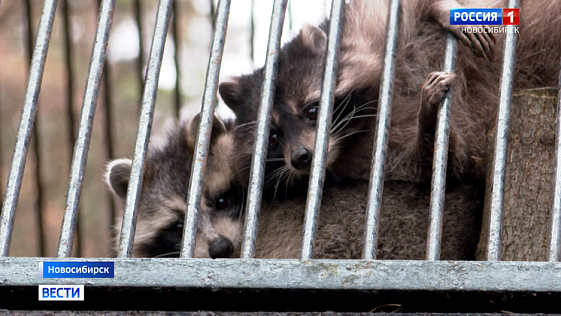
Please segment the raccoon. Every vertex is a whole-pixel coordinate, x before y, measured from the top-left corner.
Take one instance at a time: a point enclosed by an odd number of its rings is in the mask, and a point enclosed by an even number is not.
[[[460,179],[467,177],[484,178],[487,155],[486,134],[495,122],[495,109],[498,101],[504,34],[463,34],[457,27],[448,24],[449,9],[463,7],[504,7],[507,1],[449,1],[429,0],[419,1],[407,0],[403,2],[402,16],[396,61],[388,151],[386,162],[386,179],[422,183],[430,178],[437,109],[446,91],[454,84],[451,114],[451,130],[448,168],[450,177]],[[342,22],[342,33],[335,99],[327,159],[327,170],[336,178],[368,179],[373,149],[373,142],[383,58],[388,0],[366,1],[354,0],[346,6]],[[328,20],[318,26],[305,26],[296,37],[282,47],[279,58],[279,64],[271,123],[267,170],[269,177],[278,177],[271,184],[286,179],[304,177],[309,174],[315,137],[315,131],[324,63]],[[551,27],[550,34],[561,34],[561,2],[540,0],[536,1],[522,1],[520,12],[520,33],[517,48],[516,89],[527,88],[537,85],[556,85],[558,78],[561,36],[548,36],[547,28]],[[263,73],[261,68],[250,74],[232,78],[220,84],[220,93],[224,101],[235,113],[239,123],[251,126],[256,119]],[[459,45],[455,73],[441,73],[445,39],[448,30],[456,34],[464,45]],[[250,153],[254,128],[245,128],[235,135],[243,152]]]
[[[179,257],[185,214],[188,184],[193,157],[199,119],[198,115],[192,119],[179,123],[170,131],[165,144],[160,148],[150,150],[145,163],[145,169],[136,226],[132,257]],[[235,154],[231,150],[232,136],[230,132],[234,123],[214,118],[211,142],[205,172],[197,229],[195,257],[229,257],[240,250],[238,246],[240,242],[237,232],[243,228],[235,226],[241,216],[243,201],[243,191],[237,189],[241,186],[229,184],[235,178],[229,165],[230,155]],[[117,159],[108,164],[105,181],[121,209],[124,208],[131,171],[131,161],[127,159]],[[122,221],[122,213],[117,217],[116,236],[120,236]]]

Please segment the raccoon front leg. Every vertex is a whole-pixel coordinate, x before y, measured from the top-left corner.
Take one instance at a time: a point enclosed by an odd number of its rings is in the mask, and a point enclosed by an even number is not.
[[[432,151],[437,119],[438,109],[446,94],[457,77],[454,73],[444,72],[432,72],[429,76],[422,88],[421,95],[421,103],[419,108],[418,117],[417,149],[419,154],[423,156],[428,154],[432,154]],[[450,148],[453,147],[455,137],[453,125],[452,125],[450,136]]]
[[[456,9],[464,7],[455,0],[437,0],[430,6],[429,15],[433,18],[445,29],[453,33],[462,43],[471,48],[474,54],[478,57],[482,57],[489,60],[494,60],[496,39],[493,33],[488,33],[484,32],[480,33],[466,33],[462,32],[462,25],[450,25],[450,9]],[[486,26],[480,25],[474,25],[473,27]]]

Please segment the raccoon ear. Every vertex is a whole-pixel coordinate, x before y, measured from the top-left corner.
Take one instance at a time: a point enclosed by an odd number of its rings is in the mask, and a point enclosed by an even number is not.
[[[110,162],[107,167],[107,171],[105,175],[105,181],[108,187],[114,195],[124,201],[126,198],[127,191],[131,173],[131,163],[132,163],[130,159],[117,159]]]
[[[226,105],[236,114],[238,114],[241,107],[243,103],[243,95],[241,90],[240,77],[231,77],[226,81],[219,83],[219,92]]]
[[[316,26],[308,25],[310,24],[305,24],[301,30],[300,29],[300,34],[303,44],[314,51],[320,53],[324,53],[326,49],[327,45],[327,36],[325,32]]]
[[[187,142],[189,147],[194,148],[196,144],[196,139],[199,125],[200,121],[200,113],[196,114],[189,122],[187,128]],[[215,116],[214,117],[212,130],[211,137],[211,144],[219,135],[226,134],[227,130],[226,126],[222,120]]]

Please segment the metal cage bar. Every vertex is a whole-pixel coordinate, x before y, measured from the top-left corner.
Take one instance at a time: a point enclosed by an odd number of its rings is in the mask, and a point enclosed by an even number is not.
[[[4,257],[8,255],[13,227],[14,218],[19,196],[24,169],[37,110],[37,104],[50,38],[52,26],[54,19],[56,7],[58,0],[46,0],[44,4],[35,42],[23,108],[17,135],[17,139],[14,147],[14,151],[0,218],[0,257]]]
[[[101,81],[111,25],[116,0],[104,0],[101,5],[94,45],[93,47],[83,101],[79,129],[70,171],[70,182],[68,188],[65,212],[63,219],[57,254],[58,257],[67,257],[71,255],[75,232],[84,173],[90,143],[94,117]]]
[[[103,146],[106,151],[106,157],[109,161],[115,158],[115,148],[113,134],[114,136],[113,121],[114,121],[112,112],[113,104],[113,83],[111,79],[112,70],[109,62],[106,59],[104,63],[102,82],[104,91],[103,97],[103,101],[101,105],[101,110],[103,118],[104,126],[103,125],[104,142]],[[110,220],[110,237],[115,237],[114,230],[112,229],[115,225],[116,211],[114,203],[109,198],[108,204]],[[78,219],[78,231],[80,231],[79,226],[80,222]],[[102,0],[98,0],[100,6]],[[107,195],[110,195],[109,191]]]
[[[73,57],[72,52],[73,50],[71,38],[71,29],[69,15],[70,15],[69,8],[69,0],[62,0],[63,38],[63,42],[65,47],[64,51],[65,57],[65,68],[67,73],[66,84],[67,93],[66,98],[66,112],[68,140],[68,149],[69,159],[72,160],[73,154],[73,147],[76,142],[75,132],[76,134],[76,123],[74,117],[74,112],[73,108],[74,100],[74,84]],[[78,216],[76,224],[76,253],[79,257],[82,255],[81,228],[79,217]],[[78,214],[81,212],[78,209]]]
[[[35,171],[34,169],[36,192],[34,210],[36,214],[36,218],[38,230],[38,238],[37,243],[39,247],[39,256],[45,256],[46,248],[46,237],[43,223],[44,197],[43,191],[44,187],[42,174],[41,147],[41,138],[39,134],[39,122],[36,120],[32,140],[32,151],[35,161]],[[33,47],[33,29],[32,8],[30,0],[24,1],[25,15],[27,26],[25,34],[27,45],[26,53],[30,68],[31,64]]]
[[[179,118],[182,104],[181,91],[181,44],[182,46],[180,32],[179,33],[181,17],[180,4],[177,0],[173,0],[172,7],[173,14],[172,21],[172,33],[174,44],[174,61],[176,78],[175,82],[174,97],[174,112],[176,117]]]
[[[427,260],[438,260],[440,256],[444,204],[446,185],[446,175],[449,145],[451,101],[452,102],[453,85],[446,94],[445,98],[440,107],[438,112],[435,138],[433,168],[431,188],[430,211],[430,217],[426,257]],[[455,62],[457,51],[457,38],[453,34],[449,32],[446,39],[446,44],[444,64],[444,72],[453,72],[455,68]]]
[[[550,239],[549,252],[549,256],[548,260],[551,262],[556,262],[559,260],[561,241],[561,71],[559,75],[560,80],[557,106],[556,132],[555,163],[555,168],[554,193],[552,206]]]
[[[123,258],[129,257],[132,251],[133,243],[135,232],[136,215],[141,193],[144,168],[144,161],[146,156],[153,118],[153,114],[156,100],[158,82],[168,28],[172,10],[172,4],[173,0],[161,0],[159,4],[151,50],[148,66],[146,79],[140,116],[136,142],[133,156],[130,179],[127,192],[125,211],[123,217],[119,246],[118,257]]]
[[[308,260],[313,258],[313,244],[315,231],[317,224],[317,220],[320,210],[325,172],[329,138],[331,127],[332,111],[337,78],[339,42],[341,35],[341,21],[344,3],[346,3],[342,0],[333,0],[332,4],[325,62],[325,67],[322,85],[320,104],[312,162],[310,176],[304,223],[301,258],[303,260]]]
[[[379,216],[382,200],[385,162],[389,135],[389,128],[391,113],[391,105],[395,58],[397,51],[397,47],[401,14],[401,5],[400,0],[392,0],[390,3],[390,9],[388,15],[388,21],[382,79],[380,86],[380,93],[377,117],[376,131],[374,143],[373,157],[368,195],[365,237],[363,253],[363,259],[375,259],[376,255],[377,235]]]
[[[140,94],[139,105],[143,104],[142,103],[142,96],[144,93],[144,87],[145,75],[144,66],[145,62],[144,57],[144,46],[143,31],[144,27],[143,14],[142,0],[132,1],[133,6],[134,18],[137,25],[138,30],[139,48],[139,53],[137,63],[137,75]]]
[[[513,86],[514,74],[515,51],[517,38],[517,33],[510,31],[506,36],[504,58],[502,68],[499,103],[493,160],[491,206],[490,217],[489,238],[487,252],[488,261],[500,261],[500,244],[502,213],[504,202],[504,189],[509,129],[509,117]],[[508,5],[509,8],[519,8],[519,0],[509,0]],[[505,26],[511,29],[515,26]]]
[[[207,72],[199,126],[196,141],[196,145],[188,188],[188,195],[184,228],[180,257],[183,258],[192,258],[195,246],[196,222],[201,199],[201,190],[205,163],[208,152],[215,108],[216,108],[216,94],[218,86],[218,81],[229,17],[230,0],[220,0],[218,4],[217,14],[215,18],[214,32]]]
[[[261,208],[261,203],[270,130],[270,119],[275,93],[275,87],[280,49],[280,43],[288,0],[275,0],[270,27],[268,47],[264,73],[264,78],[261,89],[261,96],[257,120],[256,134],[254,143],[248,192],[247,199],[247,206],[245,212],[245,223],[241,255],[242,258],[249,258],[253,257],[255,246],[255,240],[257,236],[258,222],[259,213]]]

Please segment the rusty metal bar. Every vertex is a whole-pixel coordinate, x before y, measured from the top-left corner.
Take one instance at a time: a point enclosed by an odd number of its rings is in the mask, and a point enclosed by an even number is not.
[[[148,66],[139,123],[137,136],[132,163],[130,176],[120,238],[118,256],[120,258],[130,257],[132,250],[135,231],[136,215],[141,193],[144,168],[144,161],[146,157],[153,118],[153,114],[157,95],[157,90],[164,49],[172,10],[172,0],[161,0],[158,9],[152,44]]]
[[[445,98],[438,111],[435,140],[434,141],[434,154],[430,206],[430,217],[426,257],[427,260],[438,260],[440,257],[442,229],[446,184],[446,174],[448,158],[450,126],[450,117],[453,87],[453,85],[446,94]],[[457,38],[453,34],[449,32],[446,39],[446,44],[444,66],[444,72],[454,72],[457,49]]]
[[[339,48],[339,42],[341,35],[341,23],[344,1],[342,0],[334,0],[332,6],[330,21],[326,55],[326,61],[321,93],[319,115],[317,121],[317,128],[314,147],[308,193],[308,197],[306,203],[306,212],[304,220],[304,227],[302,245],[301,260],[307,260],[312,259],[313,255],[313,244],[318,215],[320,210],[326,162],[331,124],[333,103],[334,102],[338,65],[337,60]]]
[[[217,14],[215,19],[215,28],[207,70],[204,93],[202,103],[202,109],[200,115],[200,122],[197,135],[196,145],[189,183],[185,222],[180,256],[183,258],[192,258],[194,253],[197,215],[201,199],[201,190],[205,163],[208,152],[216,102],[216,95],[221,64],[228,23],[230,6],[231,0],[220,0],[218,4]]]
[[[367,209],[367,220],[363,253],[363,259],[375,259],[376,255],[376,251],[379,215],[382,202],[384,175],[384,171],[389,133],[389,127],[391,115],[391,105],[395,58],[397,50],[397,39],[399,35],[399,28],[401,15],[400,10],[401,4],[399,0],[391,0],[390,5],[386,38],[386,43],[384,59],[384,65],[380,90],[375,139],[369,189]]]
[[[487,259],[490,261],[496,261],[500,260],[500,245],[502,213],[504,202],[504,190],[507,153],[509,130],[509,117],[513,86],[514,76],[515,51],[517,39],[517,33],[512,31],[515,26],[504,26],[512,30],[506,34],[506,38],[500,88],[499,104],[497,116],[496,133],[493,160],[492,185],[489,237],[487,252]],[[519,8],[519,0],[509,0],[508,5],[509,8]]]
[[[261,96],[257,120],[256,134],[253,149],[254,154],[252,158],[250,177],[247,200],[247,206],[245,212],[245,227],[242,243],[241,258],[252,258],[254,254],[258,225],[258,218],[261,207],[262,192],[263,188],[270,129],[270,120],[273,104],[275,92],[275,87],[280,51],[280,44],[285,14],[287,4],[287,0],[275,0],[270,27],[269,38],[264,74],[264,79],[261,88]]]
[[[103,66],[106,58],[106,52],[115,4],[116,0],[103,0],[100,11],[94,44],[92,51],[88,76],[86,83],[82,107],[79,129],[70,171],[70,181],[68,189],[65,211],[62,224],[57,254],[58,257],[67,257],[71,255],[74,239],[83,179],[91,137],[91,133],[103,70]]]
[[[32,153],[35,160],[35,167],[34,174],[35,178],[36,194],[34,204],[34,212],[35,210],[38,232],[37,239],[37,243],[39,247],[39,255],[43,257],[46,252],[46,237],[43,223],[44,197],[44,183],[42,174],[41,147],[40,126],[38,121],[36,121],[32,139]],[[33,47],[33,27],[32,8],[30,0],[25,0],[24,3],[25,13],[25,17],[27,24],[25,35],[27,45],[26,53],[30,68],[32,56]]]
[[[59,0],[46,0],[43,7],[43,13],[40,20],[31,62],[29,76],[21,118],[16,141],[2,209],[0,216],[0,257],[4,257],[8,255],[13,227],[14,218],[20,191],[24,169],[36,115],[38,98],[43,74],[44,66],[49,45],[52,26],[54,19],[56,6]]]

